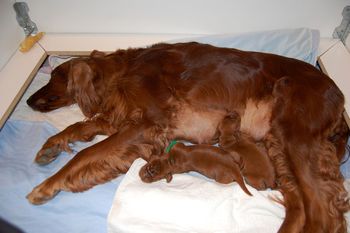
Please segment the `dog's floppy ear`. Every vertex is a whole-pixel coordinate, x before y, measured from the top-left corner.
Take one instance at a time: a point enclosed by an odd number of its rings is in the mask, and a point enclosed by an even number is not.
[[[171,181],[173,177],[171,173],[167,173],[166,178],[165,176],[167,183],[171,182]]]
[[[70,65],[70,69],[68,78],[67,91],[71,94],[78,104],[85,116],[90,117],[94,116],[97,112],[100,103],[100,99],[96,92],[95,88],[93,84],[94,73],[90,65],[86,61],[82,60],[72,60]]]

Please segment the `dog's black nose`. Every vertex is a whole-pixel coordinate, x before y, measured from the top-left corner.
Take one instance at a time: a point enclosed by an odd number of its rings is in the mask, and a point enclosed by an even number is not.
[[[31,96],[30,98],[28,98],[26,102],[27,104],[27,105],[31,106],[33,101]]]
[[[32,109],[37,110],[44,110],[45,106],[47,105],[47,101],[43,98],[38,98],[40,99],[33,98],[33,96],[29,98],[26,102]]]

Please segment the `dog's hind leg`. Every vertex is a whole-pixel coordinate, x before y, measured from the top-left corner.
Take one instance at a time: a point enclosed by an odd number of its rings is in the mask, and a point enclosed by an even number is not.
[[[276,136],[272,130],[265,138],[265,144],[270,158],[274,165],[276,172],[277,177],[278,187],[281,191],[283,195],[284,199],[283,203],[286,209],[286,215],[284,220],[278,232],[279,233],[298,233],[302,232],[305,224],[305,219],[306,219],[302,194],[300,191],[291,168],[288,163],[287,156],[284,151],[284,147],[282,146],[282,142]]]

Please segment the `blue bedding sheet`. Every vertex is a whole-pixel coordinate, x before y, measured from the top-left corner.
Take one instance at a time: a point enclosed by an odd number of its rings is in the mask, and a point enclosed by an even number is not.
[[[172,41],[175,42],[179,42],[194,41],[211,44],[219,47],[238,48],[242,50],[272,53],[280,55],[298,59],[309,63],[315,66],[320,38],[319,31],[306,28],[298,28],[296,29],[285,29],[266,31],[254,32],[238,34],[231,34],[211,35],[193,38],[189,38]]]
[[[61,168],[74,155],[64,153],[55,161],[46,166],[42,166],[36,165],[33,161],[36,154],[48,137],[58,132],[56,128],[45,122],[37,122],[19,121],[10,120],[4,126],[0,133],[0,217],[15,225],[28,233],[99,233],[107,232],[107,216],[117,187],[122,177],[116,179],[111,182],[97,186],[90,190],[79,194],[74,194],[62,192],[51,201],[46,204],[39,206],[35,206],[30,204],[25,197],[34,187]],[[72,149],[78,151],[89,144],[78,143]]]

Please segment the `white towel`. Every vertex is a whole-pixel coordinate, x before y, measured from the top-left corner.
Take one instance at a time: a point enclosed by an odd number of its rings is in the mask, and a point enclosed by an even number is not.
[[[126,174],[117,191],[108,218],[108,233],[231,233],[242,232],[246,233],[253,232],[265,233],[277,232],[284,218],[285,212],[284,207],[268,198],[269,195],[276,196],[282,199],[282,195],[277,191],[264,191],[260,192],[249,186],[247,186],[253,197],[249,196],[241,190],[238,184],[234,183],[226,185],[223,185],[199,176],[194,176],[190,174],[178,174],[173,176],[173,180],[169,183],[164,180],[148,184],[142,182],[138,174],[140,169],[146,162],[141,159],[137,159]]]

